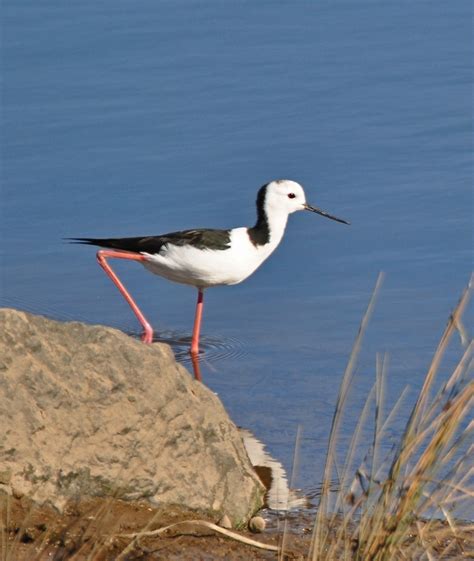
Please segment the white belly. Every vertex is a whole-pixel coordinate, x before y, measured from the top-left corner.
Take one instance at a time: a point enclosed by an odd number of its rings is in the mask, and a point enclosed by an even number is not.
[[[202,288],[219,285],[230,285],[240,283],[253,273],[273,251],[277,244],[269,243],[263,246],[254,246],[250,241],[246,228],[239,228],[231,231],[230,243],[231,248],[222,250],[208,250],[198,249],[190,245],[180,246],[169,244],[157,255],[144,253],[147,259],[143,264],[148,270],[172,281]]]

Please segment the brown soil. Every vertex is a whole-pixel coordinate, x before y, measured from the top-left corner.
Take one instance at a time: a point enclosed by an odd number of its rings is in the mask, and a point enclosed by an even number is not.
[[[212,517],[177,507],[152,508],[149,504],[111,499],[91,499],[69,505],[62,514],[51,508],[34,506],[29,500],[0,495],[0,561],[214,561],[218,560],[235,561],[275,561],[279,558],[275,551],[265,551],[217,534],[211,530],[190,526],[171,531],[162,536],[143,537],[130,548],[133,539],[119,534],[132,534],[164,527],[179,522],[194,520],[206,520],[216,523]],[[463,524],[454,540],[446,523],[433,521],[425,537],[425,543],[437,559],[445,560],[474,559],[472,546],[474,537],[471,524]],[[314,519],[314,510],[294,512],[287,517],[288,531],[285,540],[284,561],[302,561],[307,558],[311,537],[311,530]],[[269,545],[282,546],[284,520],[267,511],[264,515],[267,521],[267,528],[263,534],[253,534],[246,530],[234,531],[240,535]],[[413,546],[418,532],[415,527],[407,536],[404,549],[407,554],[399,558],[412,560],[421,558],[426,549]]]
[[[3,524],[3,535],[0,525],[0,541],[6,553],[1,561],[115,561],[132,542],[131,538],[120,537],[119,534],[131,534],[146,530],[151,530],[186,520],[207,520],[216,523],[204,513],[198,514],[178,507],[154,508],[144,503],[132,503],[114,499],[92,499],[69,505],[62,514],[49,507],[37,507],[24,498],[2,497],[0,513]],[[177,532],[169,531],[166,536],[142,538],[122,557],[123,561],[212,561],[217,560],[240,561],[272,561],[278,559],[275,551],[265,551],[217,534],[211,530],[188,527]],[[298,529],[292,528],[288,536],[285,559],[289,561],[303,560],[308,551],[310,538],[309,531],[301,525],[300,519]],[[273,517],[265,533],[253,534],[248,531],[237,531],[241,535],[270,545],[280,545],[282,533],[277,527],[277,521]]]

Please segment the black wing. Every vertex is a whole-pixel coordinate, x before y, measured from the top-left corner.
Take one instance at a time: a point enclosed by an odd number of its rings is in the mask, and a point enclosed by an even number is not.
[[[204,229],[197,229],[178,232],[174,232],[159,236],[138,237],[124,238],[67,238],[74,243],[85,244],[139,253],[143,252],[153,254],[158,254],[164,245],[169,244],[180,246],[192,246],[198,249],[225,250],[230,248],[230,230]]]

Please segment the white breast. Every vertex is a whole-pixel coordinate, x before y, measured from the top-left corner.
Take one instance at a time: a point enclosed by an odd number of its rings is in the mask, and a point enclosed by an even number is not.
[[[230,248],[225,250],[199,249],[189,245],[179,246],[167,244],[158,255],[144,253],[148,261],[142,264],[152,272],[175,282],[186,284],[202,288],[218,285],[230,285],[240,283],[253,273],[274,250],[281,239],[274,238],[267,244],[260,246],[256,246],[251,242],[246,228],[231,229]]]

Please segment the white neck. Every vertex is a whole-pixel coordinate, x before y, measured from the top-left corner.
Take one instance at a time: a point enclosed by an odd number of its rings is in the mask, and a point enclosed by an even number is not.
[[[269,243],[272,247],[272,249],[276,248],[283,238],[288,219],[288,214],[285,210],[270,204],[269,201],[265,201],[264,210],[270,234],[270,239]]]

